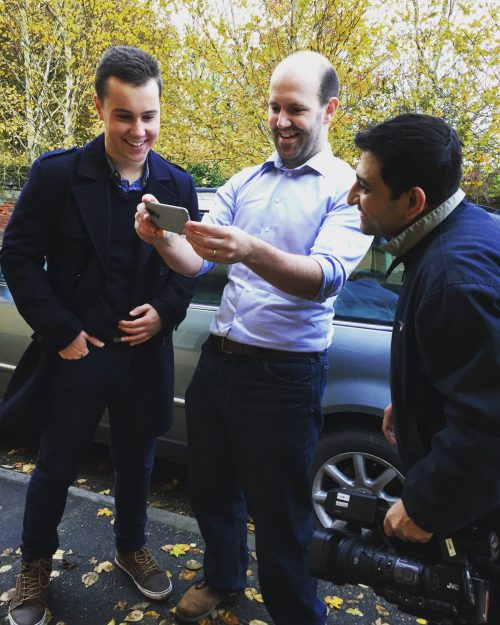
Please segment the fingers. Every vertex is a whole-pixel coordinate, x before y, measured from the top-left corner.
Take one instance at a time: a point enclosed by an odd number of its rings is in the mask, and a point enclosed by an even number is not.
[[[84,336],[87,342],[88,342],[97,347],[102,347],[106,344],[104,342],[97,338],[88,334],[89,333],[84,332]]]
[[[389,404],[384,411],[382,426],[382,431],[387,441],[392,445],[396,445],[396,439],[394,431],[393,421],[393,417],[392,404]]]

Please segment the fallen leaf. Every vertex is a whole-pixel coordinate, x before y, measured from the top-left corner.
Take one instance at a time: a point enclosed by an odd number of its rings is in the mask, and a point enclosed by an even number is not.
[[[36,465],[32,463],[22,464],[22,472],[24,473],[31,474],[35,468],[36,466]]]
[[[98,494],[108,495],[112,492],[111,491],[110,489],[106,489],[98,492],[100,493]]]
[[[56,578],[60,576],[60,571],[54,570],[52,572],[51,570],[50,577],[51,579]]]
[[[6,557],[11,556],[14,552],[13,548],[7,548],[2,552],[1,557]]]
[[[115,606],[116,609],[124,610],[126,607],[128,603],[128,601],[126,600],[118,600]]]
[[[90,564],[95,565],[99,562],[97,560],[94,555],[89,561]]]
[[[126,622],[137,622],[141,620],[144,616],[144,612],[140,610],[136,609],[129,613],[125,619],[123,620]]]
[[[115,618],[111,619],[111,621],[109,621],[107,625],[115,625],[115,619],[113,619]]]
[[[14,464],[10,465],[6,464],[1,464],[3,465],[0,465],[3,468],[9,470],[15,469],[16,465]]]
[[[172,544],[167,544],[162,546],[161,545],[161,549],[166,552],[169,553],[173,546]]]
[[[344,601],[343,599],[337,596],[327,596],[324,601],[328,607],[334,608],[338,610],[340,610],[342,605],[343,605]]]
[[[87,479],[81,478],[82,479],[77,479],[76,482],[77,485],[80,486],[87,483]]]
[[[254,600],[260,603],[264,602],[261,594],[254,588],[249,587],[245,589],[245,596],[250,600]]]
[[[377,613],[381,616],[387,617],[389,616],[389,612],[388,611],[385,607],[380,604],[376,603],[375,605],[375,609]]]
[[[428,621],[426,619],[422,618],[417,618],[416,621],[419,625],[427,625],[428,623]]]
[[[239,625],[240,621],[238,617],[233,613],[227,610],[218,610],[217,615],[217,620],[222,622],[225,625]]]
[[[85,585],[87,588],[97,582],[99,578],[99,575],[95,572],[88,572],[82,576],[82,581]]]
[[[157,619],[160,617],[160,613],[159,613],[154,610],[149,611],[144,613],[144,617],[153,618]]]
[[[252,558],[256,561],[257,561],[257,555],[255,551],[251,551],[250,554]]]
[[[65,551],[60,549],[59,549],[54,553],[53,558],[53,559],[58,560],[63,560],[63,558]]]
[[[266,622],[259,620],[254,619],[250,621],[248,625],[268,625]]]
[[[15,455],[24,451],[24,449],[18,449],[14,448],[7,452],[7,456]]]
[[[98,511],[97,516],[104,516],[108,517],[113,515],[113,512],[107,508],[100,508]]]
[[[184,569],[179,575],[179,579],[186,581],[191,581],[196,578],[197,573],[196,571],[188,570]]]
[[[15,592],[15,588],[12,588],[2,593],[2,595],[0,597],[0,602],[6,602],[11,600]]]
[[[255,533],[255,525],[253,523],[247,522],[247,528],[248,532],[253,533]]]
[[[169,553],[171,556],[178,557],[182,555],[184,555],[189,552],[190,548],[190,546],[185,544],[176,544],[170,549]]]
[[[195,571],[199,570],[204,566],[201,562],[194,560],[191,559],[186,562],[186,568],[190,570]]]
[[[100,573],[105,572],[109,573],[110,572],[115,568],[113,564],[109,561],[105,561],[103,562],[98,564],[94,569],[95,572]]]
[[[0,567],[0,573],[4,573],[10,571],[12,569],[12,565],[4,565]]]
[[[150,604],[149,602],[143,602],[136,604],[131,607],[131,610],[140,610],[144,611]]]
[[[349,608],[345,611],[348,615],[349,614],[356,616],[363,616],[363,613],[357,608]]]

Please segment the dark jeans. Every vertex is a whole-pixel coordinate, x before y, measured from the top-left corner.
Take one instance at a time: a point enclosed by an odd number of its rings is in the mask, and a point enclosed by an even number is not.
[[[116,511],[114,529],[117,550],[123,553],[133,552],[146,543],[145,534],[147,499],[154,460],[155,438],[142,434],[141,419],[133,395],[135,391],[131,371],[132,348],[118,344],[110,344],[102,348],[90,347],[89,355],[77,361],[59,360],[51,379],[51,403],[50,426],[42,432],[37,463],[28,487],[22,534],[22,558],[29,561],[43,557],[50,557],[59,547],[57,528],[63,514],[69,487],[74,480],[94,437],[96,428],[106,406],[109,408],[111,429],[111,454],[115,475],[115,497]]]
[[[310,496],[310,472],[317,441],[322,425],[321,402],[327,371],[326,352],[317,357],[289,357],[280,360],[225,354],[209,340],[203,347],[200,361],[186,395],[190,468],[190,497],[206,546],[204,561],[205,578],[209,586],[222,593],[238,592],[247,586],[247,511],[252,515],[256,529],[256,547],[261,589],[268,610],[277,625],[324,625],[326,606],[316,596],[317,581],[308,574],[308,552],[312,529],[312,508]]]

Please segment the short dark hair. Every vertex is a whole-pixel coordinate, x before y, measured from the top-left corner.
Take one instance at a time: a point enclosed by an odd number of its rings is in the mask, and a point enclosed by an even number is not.
[[[339,80],[336,71],[332,66],[325,67],[325,69],[323,74],[320,79],[319,101],[322,106],[326,105],[330,98],[339,96]]]
[[[423,188],[429,206],[435,206],[447,199],[458,189],[462,175],[462,145],[455,130],[440,118],[423,114],[407,113],[395,117],[358,133],[355,138],[356,145],[362,150],[374,154],[380,162],[380,171],[382,179],[391,191],[393,200],[399,198],[403,192],[413,187]]]
[[[96,69],[95,80],[95,91],[100,101],[104,100],[107,90],[107,82],[111,75],[125,82],[137,86],[142,86],[152,79],[157,82],[160,96],[162,92],[162,82],[160,68],[157,60],[149,53],[131,46],[113,46],[106,49],[100,59]]]

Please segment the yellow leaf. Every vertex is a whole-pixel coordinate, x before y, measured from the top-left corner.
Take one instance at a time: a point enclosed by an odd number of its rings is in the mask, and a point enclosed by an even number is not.
[[[363,613],[357,608],[348,608],[346,611],[347,614],[350,614],[356,616],[363,616]]]
[[[124,620],[126,622],[136,622],[140,621],[144,617],[144,613],[140,610],[132,610],[134,611],[130,612]]]
[[[0,567],[0,573],[4,573],[10,571],[12,569],[12,565],[4,565]]]
[[[64,550],[58,549],[53,556],[53,559],[58,560],[62,560],[65,552]]]
[[[389,612],[381,605],[377,603],[375,605],[375,609],[377,613],[381,616],[387,617],[389,616]]]
[[[190,570],[195,571],[200,570],[203,566],[201,562],[191,559],[186,562],[186,568]]]
[[[148,617],[157,619],[160,617],[160,613],[157,612],[153,610],[149,611],[144,613],[144,617]]]
[[[109,561],[105,561],[103,562],[98,564],[94,569],[95,572],[99,573],[106,572],[111,572],[114,568],[114,564]]]
[[[325,602],[328,607],[331,607],[336,609],[340,609],[344,601],[343,599],[337,596],[329,596],[325,597]]]
[[[88,572],[82,576],[82,581],[85,585],[87,588],[97,582],[99,577],[98,573],[94,572]]]
[[[265,622],[260,620],[254,619],[250,621],[248,625],[269,625]]]
[[[179,579],[186,581],[191,581],[195,578],[197,573],[196,571],[188,570],[184,569],[179,575]]]
[[[113,619],[115,618],[111,619],[111,621],[109,621],[107,625],[115,625],[115,619]]]
[[[99,493],[105,495],[109,495],[111,492],[111,490],[109,489],[104,489],[106,490],[99,491]]]
[[[7,591],[3,592],[1,596],[0,597],[0,602],[6,602],[11,600],[14,595],[15,591],[15,588],[12,588]]]
[[[22,472],[30,474],[30,472],[31,474],[36,466],[36,465],[32,463],[22,464]]]
[[[184,555],[189,552],[190,548],[190,546],[185,544],[176,544],[171,548],[169,552],[171,556],[178,557]]]
[[[416,621],[419,625],[427,625],[428,623],[428,621],[426,619],[422,618],[417,618]]]
[[[112,516],[113,512],[107,508],[100,508],[98,511],[97,516],[108,516],[106,517]]]

